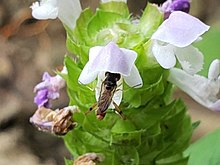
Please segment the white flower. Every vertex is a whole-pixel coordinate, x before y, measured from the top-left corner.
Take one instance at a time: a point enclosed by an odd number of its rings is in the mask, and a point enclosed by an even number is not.
[[[191,75],[187,73],[183,70],[175,68],[170,69],[170,74],[167,80],[174,84],[189,95],[196,101],[202,105],[214,111],[220,111],[220,60],[216,58],[211,64],[209,69],[208,78],[195,74],[196,75]]]
[[[176,62],[176,58],[177,58],[183,69],[190,74],[194,74],[201,70],[203,65],[203,54],[196,48],[191,45],[191,44],[199,39],[201,35],[207,31],[210,28],[198,19],[186,13],[179,11],[174,11],[169,17],[168,19],[163,22],[155,33],[151,37],[153,43],[152,46],[152,52],[158,63],[165,69],[169,69],[175,66]]]
[[[60,0],[42,0],[39,2],[34,2],[31,7],[32,9],[32,16],[37,19],[43,20],[48,19],[56,19],[57,17],[65,24],[70,28],[73,29],[75,26],[76,20],[79,16],[82,10],[81,7],[80,1],[78,0],[64,0],[66,1]]]
[[[98,75],[98,81],[97,85],[96,98],[98,100],[99,95],[101,87],[101,84],[104,79],[105,76],[104,76],[106,72],[115,73],[119,73],[122,77],[123,78],[119,81],[118,82],[118,86],[121,90],[116,90],[118,91],[114,94],[113,101],[118,105],[120,104],[122,96],[122,80],[123,79],[127,85],[131,87],[138,88],[142,87],[143,84],[142,79],[140,75],[138,70],[134,64],[137,57],[137,53],[134,51],[127,49],[123,48],[119,48],[114,42],[110,42],[105,46],[96,46],[91,48],[89,52],[89,60],[83,69],[79,77],[78,82],[84,84],[88,84],[95,80]]]
[[[127,0],[101,0],[102,3],[105,3],[113,1],[119,2],[123,2],[127,3]]]

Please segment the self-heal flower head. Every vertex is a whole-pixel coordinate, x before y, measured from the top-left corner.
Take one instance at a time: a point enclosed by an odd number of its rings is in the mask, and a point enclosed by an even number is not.
[[[190,1],[188,0],[166,0],[168,1],[164,2],[160,8],[160,9],[164,14],[164,19],[167,19],[172,12],[177,11],[182,11],[186,13],[189,13],[190,7]]]
[[[110,42],[105,46],[96,46],[91,48],[89,52],[89,60],[83,69],[79,77],[78,81],[83,84],[88,84],[95,80],[98,76],[97,90],[96,99],[98,100],[100,88],[101,81],[105,80],[103,78],[106,72],[115,73],[116,73],[120,74],[125,82],[128,86],[138,88],[142,87],[143,84],[142,79],[136,66],[135,65],[135,61],[137,57],[137,53],[135,51],[123,48],[119,48],[114,42]],[[113,101],[118,105],[120,104],[122,97],[122,90],[118,90],[113,97]],[[119,88],[123,89],[122,88],[122,83],[120,82]]]
[[[42,107],[42,106],[50,108],[51,106],[49,101],[52,100],[59,98],[60,94],[59,95],[59,90],[65,86],[65,81],[62,77],[58,75],[54,76],[50,76],[46,71],[43,75],[42,80],[42,82],[36,85],[34,89],[34,92],[37,93],[34,99],[34,102],[39,106],[37,107]],[[65,67],[62,72],[65,73],[66,71]]]
[[[169,81],[178,87],[185,92],[190,96],[196,101],[202,105],[214,111],[219,111],[220,113],[220,60],[216,58],[211,64],[209,69],[208,78],[195,74],[196,75],[191,75],[187,73],[183,70],[175,68],[170,69],[170,74],[168,78],[168,82]]]
[[[43,20],[50,19],[56,19],[57,17],[65,24],[70,28],[73,29],[75,26],[76,20],[79,16],[82,10],[81,5],[79,0],[64,0],[66,1],[60,0],[42,0],[38,2],[34,2],[31,7],[32,9],[32,16],[37,19]]]
[[[187,72],[191,74],[196,73],[202,69],[203,65],[203,54],[196,48],[191,45],[194,42],[199,39],[202,34],[208,31],[209,27],[198,19],[186,13],[180,11],[176,11],[171,13],[170,17],[161,24],[157,31],[153,34],[151,38],[153,43],[151,49],[154,56],[159,64],[165,69],[169,69],[175,66],[176,62],[176,58],[177,58],[182,68]]]

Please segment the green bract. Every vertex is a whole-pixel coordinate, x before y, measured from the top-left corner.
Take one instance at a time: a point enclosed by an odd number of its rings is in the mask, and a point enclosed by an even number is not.
[[[67,29],[67,48],[78,57],[74,60],[68,56],[65,57],[65,65],[68,71],[68,75],[64,77],[67,83],[67,88],[71,105],[78,105],[82,113],[74,114],[74,121],[78,122],[78,126],[68,133],[64,138],[65,143],[74,158],[86,153],[91,152],[102,153],[105,157],[104,161],[99,164],[105,165],[137,165],[142,164],[146,165],[155,164],[161,165],[182,164],[186,164],[188,158],[183,156],[183,151],[188,147],[192,132],[192,127],[190,118],[186,113],[186,108],[184,104],[181,100],[172,100],[171,95],[172,89],[172,85],[167,82],[168,71],[161,68],[151,57],[148,51],[150,45],[149,38],[162,22],[163,16],[154,5],[148,4],[141,17],[139,23],[133,23],[133,19],[128,11],[127,5],[122,2],[111,2],[101,4],[94,14],[90,9],[85,9],[81,14],[74,30]],[[121,119],[113,110],[108,110],[105,118],[101,121],[97,120],[94,111],[86,115],[84,113],[96,102],[95,97],[95,89],[96,81],[86,86],[78,83],[78,78],[84,66],[88,60],[88,52],[91,47],[101,45],[105,45],[113,40],[121,47],[136,51],[138,55],[136,62],[137,67],[143,80],[143,87],[138,89],[128,87],[124,82],[123,97],[120,108],[126,116],[126,120]],[[67,159],[65,164],[71,164]]]

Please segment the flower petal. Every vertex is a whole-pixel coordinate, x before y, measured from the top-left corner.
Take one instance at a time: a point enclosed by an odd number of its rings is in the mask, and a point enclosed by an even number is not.
[[[34,98],[34,103],[37,104],[38,107],[42,107],[43,106],[47,108],[51,107],[51,103],[50,105],[48,95],[48,90],[46,89],[42,89],[44,90],[39,90]]]
[[[52,78],[49,74],[48,72],[44,72],[43,76],[42,77],[42,81],[50,81],[51,77]]]
[[[163,45],[159,43],[156,41],[154,41],[152,47],[152,52],[157,61],[163,68],[168,69],[174,67],[176,63],[176,58],[174,53],[174,49],[175,49],[172,45],[168,44],[169,45]]]
[[[37,2],[33,3],[31,7],[32,9],[32,16],[37,19],[43,20],[48,19],[56,19],[58,15],[58,8],[56,3],[57,2],[53,0],[49,0],[47,1]]]
[[[196,101],[202,105],[214,111],[215,109],[216,111],[216,105],[220,103],[219,102],[218,93],[220,88],[220,84],[218,81],[217,83],[209,80],[206,78],[202,76],[196,75],[192,75],[188,74],[184,71],[180,69],[175,68],[171,68],[173,69],[170,69],[170,74],[168,78],[168,82],[169,81],[178,87],[189,95]]]
[[[50,85],[50,79],[52,78],[49,74],[48,72],[44,72],[43,76],[42,77],[42,82],[41,82],[34,87],[34,92],[36,92],[43,89],[48,88]]]
[[[220,99],[215,102],[213,102],[215,103],[211,105],[210,108],[215,111],[220,112]]]
[[[68,74],[68,71],[66,66],[65,65],[61,71],[62,74]]]
[[[131,87],[137,88],[141,88],[143,86],[143,82],[138,70],[136,66],[134,65],[132,68],[131,72],[129,76],[123,76],[125,83],[129,85]]]
[[[84,67],[78,79],[78,82],[81,84],[88,84],[95,80],[98,74],[98,72],[93,70],[91,70],[91,61],[93,61],[102,49],[104,47],[100,46],[94,46],[96,47],[92,47],[89,51],[89,60],[85,66]]]
[[[91,71],[90,67],[90,63],[88,62],[84,67],[78,79],[78,82],[81,84],[88,84],[95,80],[98,74],[98,72],[95,72]]]
[[[118,73],[127,76],[129,75],[132,68],[137,57],[137,53],[134,51],[126,49],[121,48],[121,50],[114,42],[110,42],[110,43],[103,47],[101,51],[96,53],[97,54],[93,56],[96,58],[91,59],[90,57],[89,62],[91,62],[90,70],[93,71],[108,71],[112,73]]]
[[[94,61],[100,53],[103,48],[103,46],[95,46],[91,48],[90,47],[89,54],[89,61]]]
[[[185,47],[183,48],[179,48],[175,49],[175,53],[177,58],[183,69],[184,70],[188,73],[193,75],[194,74],[202,70],[203,68],[203,64],[204,58],[202,53],[196,48],[190,45],[190,46]]]
[[[215,59],[210,65],[208,74],[208,78],[211,80],[217,80],[220,75],[220,60],[219,59]]]
[[[190,15],[180,11],[173,11],[175,12],[171,13],[170,17],[162,23],[156,32],[152,35],[151,39],[162,41],[173,45],[179,47],[185,47],[197,40],[197,38],[207,31],[208,31],[209,27],[198,19]]]
[[[59,10],[58,14],[58,18],[65,24],[70,28],[73,29],[75,27],[76,21],[80,15],[82,10],[81,5],[79,0],[68,0],[62,1],[64,0],[59,0],[58,3]]]
[[[122,77],[117,83],[118,86],[117,87],[116,91],[113,96],[112,101],[113,101],[119,106],[122,100],[123,90],[123,82]],[[115,107],[111,101],[111,104],[109,105],[109,109],[115,109]]]
[[[167,12],[171,12],[172,10],[171,6],[172,6],[173,1],[172,0],[168,0],[164,2],[160,8],[159,6],[159,10],[162,12],[166,13]]]

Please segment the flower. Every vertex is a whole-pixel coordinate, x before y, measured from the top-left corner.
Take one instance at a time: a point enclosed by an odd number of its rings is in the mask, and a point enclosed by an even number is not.
[[[43,90],[39,90],[36,95],[34,99],[34,101],[38,106],[39,107],[45,106],[46,107],[51,107],[50,102],[49,104],[48,91],[47,89],[41,89]]]
[[[176,58],[177,58],[182,68],[187,72],[191,74],[194,74],[201,70],[203,65],[203,54],[196,48],[191,45],[194,42],[199,39],[202,34],[208,31],[209,27],[198,19],[186,13],[179,11],[174,11],[167,20],[163,22],[155,33],[151,36],[152,41],[152,45],[151,50],[158,63],[165,69],[169,69],[175,66],[176,62]]]
[[[43,75],[42,82],[36,85],[34,89],[34,92],[37,93],[37,94],[34,99],[34,102],[40,107],[44,106],[50,108],[48,107],[52,107],[51,106],[49,102],[51,100],[53,100],[59,98],[59,90],[65,86],[65,80],[60,76],[58,75],[51,77],[46,71]],[[66,69],[65,66],[61,73],[65,73],[66,71]]]
[[[48,19],[56,19],[57,17],[65,24],[70,28],[73,29],[75,26],[76,21],[80,14],[82,10],[81,5],[79,0],[65,0],[65,2],[61,0],[42,0],[39,2],[34,2],[31,7],[32,9],[32,16],[37,19],[43,20]]]
[[[167,80],[174,84],[189,95],[196,101],[202,105],[214,111],[219,111],[220,113],[220,60],[216,59],[211,63],[208,74],[208,78],[195,74],[196,75],[191,75],[187,73],[183,70],[175,68],[170,69],[170,74]]]
[[[110,42],[105,46],[96,46],[91,48],[89,52],[89,60],[83,69],[78,79],[79,83],[84,84],[88,84],[96,79],[97,75],[98,76],[98,80],[96,92],[96,98],[98,101],[101,86],[101,82],[105,79],[102,78],[104,77],[106,72],[115,73],[119,73],[122,77],[121,81],[118,82],[118,86],[121,90],[117,90],[117,91],[114,95],[112,100],[118,105],[120,104],[122,96],[122,78],[129,87],[140,88],[143,84],[142,79],[139,73],[137,68],[134,63],[137,57],[137,53],[135,51],[123,48],[119,48],[114,42]]]
[[[166,0],[168,1],[164,2],[160,8],[160,9],[164,14],[164,19],[167,19],[172,12],[177,11],[182,11],[186,13],[189,13],[190,8],[190,4],[189,0]]]
[[[34,114],[30,119],[30,123],[31,123],[38,128],[38,130],[45,132],[47,132],[58,135],[64,135],[75,127],[76,124],[77,123],[72,120],[72,116],[75,112],[79,112],[78,107],[76,106],[69,106],[62,109],[53,111],[52,109],[48,109],[44,107],[42,107],[38,108],[36,112]]]

